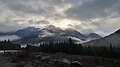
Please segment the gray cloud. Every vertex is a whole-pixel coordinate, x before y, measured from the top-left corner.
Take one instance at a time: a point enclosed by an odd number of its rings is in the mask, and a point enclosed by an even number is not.
[[[43,20],[36,21],[32,20],[27,21],[31,24],[50,24],[49,21]]]
[[[4,32],[9,31],[16,31],[16,30],[24,27],[24,25],[18,25],[17,23],[8,21],[1,21],[0,24],[0,31]]]
[[[73,19],[73,18],[76,19],[84,20],[84,21],[96,18],[101,18],[106,17],[112,14],[108,12],[107,9],[111,8],[113,6],[118,2],[120,1],[118,0],[93,0],[89,1],[91,0],[87,1],[79,5],[74,6],[69,9],[65,12],[67,15],[67,17],[69,17]]]
[[[43,25],[44,26],[51,24],[61,26],[66,26],[68,23],[68,27],[73,28],[80,31],[89,33],[92,32],[97,32],[102,35],[110,33],[115,30],[119,28],[120,26],[120,22],[119,24],[120,18],[120,1],[118,0],[0,0],[0,31],[10,31],[14,30],[28,26],[35,26],[39,27]]]
[[[40,24],[49,24],[49,22],[45,20],[40,20],[42,21],[38,21],[35,23]]]
[[[26,0],[1,0],[1,1],[6,7],[12,11],[17,14],[41,14],[45,12],[42,8],[36,9],[36,7],[32,6],[35,4],[30,4],[30,2]],[[27,3],[28,3],[28,4],[27,5]]]

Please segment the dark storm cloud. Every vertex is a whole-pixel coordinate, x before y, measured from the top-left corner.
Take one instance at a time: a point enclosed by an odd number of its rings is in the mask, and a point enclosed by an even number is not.
[[[73,19],[73,18],[76,19],[84,20],[88,20],[96,18],[101,18],[106,17],[112,14],[110,13],[106,10],[112,7],[117,3],[120,1],[118,0],[93,0],[89,1],[91,0],[87,1],[79,5],[74,6],[70,8],[65,12],[67,15],[69,17]]]
[[[41,8],[37,9],[36,10],[34,6],[33,8],[33,5],[29,3],[29,0],[27,3],[27,0],[1,0],[1,1],[7,8],[16,13],[17,13],[21,14],[19,13],[23,14],[21,13],[26,14],[40,14],[44,12],[46,12]]]

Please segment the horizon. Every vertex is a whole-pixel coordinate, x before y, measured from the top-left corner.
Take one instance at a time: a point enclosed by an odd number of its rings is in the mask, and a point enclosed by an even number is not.
[[[105,37],[111,35],[111,34],[116,32],[116,31],[120,30],[120,28],[117,29],[112,31],[109,33],[105,35],[100,34],[96,32],[86,32],[88,33],[84,32],[83,32],[73,28],[65,28],[57,27],[53,25],[52,26],[53,26],[57,28],[59,28],[63,30],[68,29],[72,29],[77,31],[83,34],[86,34],[95,33],[101,36],[101,37]],[[40,27],[30,26],[21,28],[15,29],[17,30],[7,31],[0,31],[1,32],[6,33],[11,32],[15,32],[19,30],[20,30],[31,27],[36,28],[42,29],[41,30],[50,26],[51,26],[51,25],[47,25],[49,26]],[[3,35],[2,37],[4,37]]]

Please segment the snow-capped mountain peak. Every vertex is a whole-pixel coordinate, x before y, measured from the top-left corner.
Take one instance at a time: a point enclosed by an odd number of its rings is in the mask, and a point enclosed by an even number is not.
[[[100,36],[98,34],[92,33],[88,35],[87,34],[85,35],[76,30],[72,29],[69,28],[64,30],[58,27],[56,27],[52,25],[48,26],[42,29],[33,27],[29,27],[22,29],[19,30],[14,33],[14,35],[20,36],[22,38],[15,41],[13,42],[17,43],[21,43],[19,44],[24,43],[24,44],[29,43],[36,43],[50,41],[66,41],[70,38],[71,38],[76,42],[80,42],[85,41],[89,39],[90,40],[91,38],[91,41],[94,37],[94,39],[98,39]]]

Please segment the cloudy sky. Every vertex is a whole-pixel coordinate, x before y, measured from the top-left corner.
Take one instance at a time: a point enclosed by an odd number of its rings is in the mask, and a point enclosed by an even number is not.
[[[72,28],[77,30],[83,33],[86,33],[95,32],[99,34],[104,36],[111,33],[120,28],[120,0],[0,0],[0,31],[12,31],[29,26],[33,26],[42,28],[45,26],[51,25],[55,25],[57,27],[64,28],[62,29],[68,28]]]

